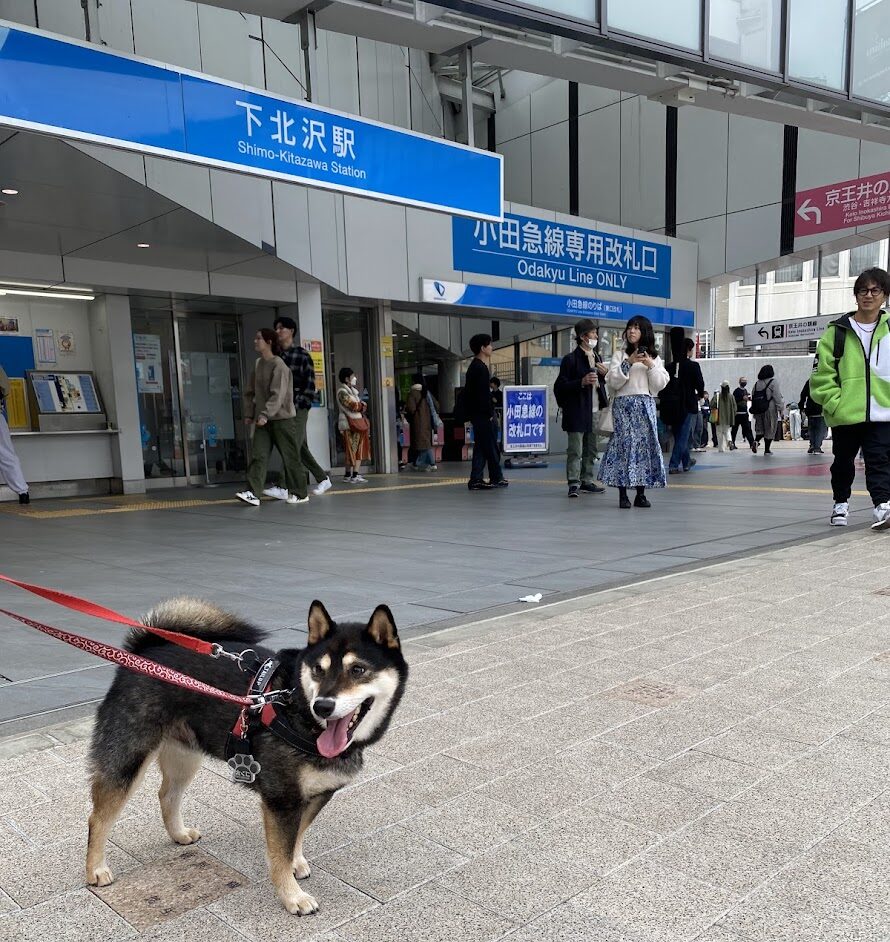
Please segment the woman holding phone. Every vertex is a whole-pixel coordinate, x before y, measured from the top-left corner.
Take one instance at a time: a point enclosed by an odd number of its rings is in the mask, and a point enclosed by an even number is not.
[[[670,377],[656,351],[654,331],[651,322],[645,317],[637,316],[630,319],[623,334],[626,346],[613,355],[605,381],[613,394],[612,406],[614,430],[602,461],[600,477],[603,483],[619,489],[619,505],[623,510],[632,507],[628,494],[629,486],[637,489],[633,506],[647,508],[651,505],[645,494],[646,487],[666,487],[666,474],[657,433],[655,398],[668,382]]]

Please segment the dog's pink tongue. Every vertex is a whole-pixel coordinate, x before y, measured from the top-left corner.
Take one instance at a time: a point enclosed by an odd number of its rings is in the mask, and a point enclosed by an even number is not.
[[[320,754],[328,758],[332,758],[343,752],[348,744],[348,730],[351,714],[340,719],[329,720],[326,729],[319,736],[317,740],[317,747]]]

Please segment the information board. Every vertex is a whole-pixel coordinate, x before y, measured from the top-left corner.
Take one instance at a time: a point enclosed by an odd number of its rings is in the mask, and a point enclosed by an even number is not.
[[[503,414],[503,439],[502,449],[505,454],[538,453],[547,453],[549,445],[547,408],[548,386],[506,386],[503,390],[504,401]]]
[[[27,373],[34,393],[39,414],[98,414],[103,412],[92,373],[75,373],[41,372],[32,370]]]

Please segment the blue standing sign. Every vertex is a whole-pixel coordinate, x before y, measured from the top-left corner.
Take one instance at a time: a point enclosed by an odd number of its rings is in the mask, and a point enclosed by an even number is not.
[[[75,41],[0,23],[0,125],[50,133],[57,136],[98,143],[415,206],[490,220],[502,219],[503,158],[499,155],[219,80]]]
[[[457,270],[570,286],[666,298],[671,296],[671,246],[664,244],[544,219],[506,213],[501,223],[454,219],[452,226],[453,267]]]
[[[503,453],[508,454],[535,453],[547,453],[549,445],[548,422],[548,386],[506,386],[503,391],[504,402],[503,411]]]

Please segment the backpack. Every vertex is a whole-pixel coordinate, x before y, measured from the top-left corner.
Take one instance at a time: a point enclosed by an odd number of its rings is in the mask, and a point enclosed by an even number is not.
[[[676,425],[681,423],[685,417],[686,413],[683,391],[679,379],[679,362],[675,361],[667,367],[670,378],[668,383],[659,394],[659,414],[663,422],[667,425]],[[674,373],[670,369],[671,365],[675,367]]]
[[[558,407],[564,411],[567,406],[571,398],[564,382],[560,382],[561,378],[559,375],[554,384],[553,390],[555,399]]]
[[[761,390],[755,389],[752,394],[750,412],[754,415],[763,415],[768,411],[769,407],[770,399],[768,391],[773,379],[771,378]]]

